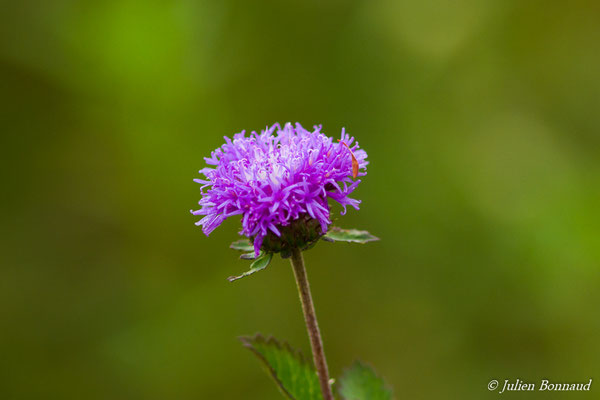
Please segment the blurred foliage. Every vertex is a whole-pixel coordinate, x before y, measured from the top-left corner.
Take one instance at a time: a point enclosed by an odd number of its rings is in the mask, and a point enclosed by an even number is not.
[[[283,398],[290,400],[323,400],[319,378],[310,358],[305,356],[293,348],[286,342],[281,343],[276,339],[272,337],[266,338],[259,333],[252,337],[239,337],[244,346],[254,353],[262,364],[266,372],[273,378],[273,382],[279,389]]]
[[[367,365],[360,362],[355,362],[351,367],[346,369],[343,375],[338,382],[339,393],[345,399],[370,400],[391,400],[393,395],[391,390],[381,378],[377,376],[373,369]]]
[[[369,173],[355,194],[363,200],[360,213],[352,210],[338,224],[368,230],[383,240],[366,246],[320,244],[305,254],[332,375],[337,376],[356,358],[371,362],[402,399],[487,398],[490,379],[586,381],[600,376],[599,320],[600,288],[600,111],[600,3],[593,1],[387,0],[313,1],[26,0],[3,3],[0,18],[0,58],[3,183],[0,287],[0,399],[279,399],[281,395],[235,338],[261,330],[309,350],[289,262],[276,258],[267,270],[231,285],[225,279],[246,267],[226,247],[237,238],[238,221],[230,221],[206,239],[189,213],[199,199],[198,185],[193,183],[205,155],[222,143],[222,136],[288,121],[324,125],[324,131],[337,137],[343,125],[369,153]],[[534,392],[528,398],[549,398],[546,393]]]

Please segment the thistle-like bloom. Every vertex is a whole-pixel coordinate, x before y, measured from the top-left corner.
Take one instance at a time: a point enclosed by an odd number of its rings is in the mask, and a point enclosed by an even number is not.
[[[348,197],[361,181],[355,177],[366,175],[367,155],[342,128],[341,139],[336,141],[320,132],[322,126],[315,126],[313,132],[306,130],[298,123],[294,126],[288,122],[282,129],[278,123],[260,133],[253,132],[247,137],[243,131],[234,135],[233,141],[225,136],[225,144],[211,153],[211,157],[205,157],[205,162],[215,168],[208,167],[199,171],[207,179],[195,179],[201,186],[200,209],[191,214],[205,216],[195,224],[200,225],[207,236],[227,218],[238,214],[242,216],[242,234],[253,240],[256,256],[260,251],[265,239],[268,235],[276,240],[289,232],[291,226],[314,224],[320,232],[317,237],[325,233],[331,223],[328,197],[343,205],[342,216],[346,211],[346,206],[350,205],[357,209],[360,201]]]

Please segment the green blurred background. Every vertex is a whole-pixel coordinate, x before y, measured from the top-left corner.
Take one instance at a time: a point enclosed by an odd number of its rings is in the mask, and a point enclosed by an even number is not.
[[[352,210],[338,224],[370,230],[383,240],[365,246],[322,243],[305,255],[332,374],[337,375],[356,358],[370,362],[394,386],[397,399],[497,398],[486,389],[490,379],[577,381],[600,380],[600,215],[600,4],[596,1],[387,0],[359,1],[116,1],[3,1],[0,16],[0,56],[3,178],[0,292],[0,399],[281,399],[277,389],[235,337],[259,331],[282,338],[307,352],[309,348],[290,265],[279,258],[264,272],[232,284],[224,279],[247,268],[226,245],[237,236],[239,220],[229,221],[207,239],[189,213],[199,199],[199,186],[192,182],[210,151],[221,145],[223,136],[280,122],[322,123],[325,132],[337,138],[344,125],[369,153],[369,174],[355,193],[363,201],[360,212]],[[572,396],[536,392],[514,397],[547,399]],[[572,398],[598,398],[600,381],[587,393],[576,393]]]

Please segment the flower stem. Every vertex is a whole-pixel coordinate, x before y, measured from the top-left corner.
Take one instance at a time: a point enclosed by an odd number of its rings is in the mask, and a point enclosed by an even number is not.
[[[296,248],[292,250],[291,261],[298,288],[308,333],[311,344],[315,366],[317,371],[324,400],[334,400],[329,380],[329,374],[327,364],[317,320],[305,267],[301,250]]]

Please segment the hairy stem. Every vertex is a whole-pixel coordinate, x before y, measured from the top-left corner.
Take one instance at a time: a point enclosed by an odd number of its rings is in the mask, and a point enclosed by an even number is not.
[[[329,380],[329,374],[321,337],[316,316],[304,263],[302,253],[299,249],[295,248],[292,253],[291,261],[298,288],[308,333],[310,339],[315,366],[317,371],[324,400],[334,400]]]

